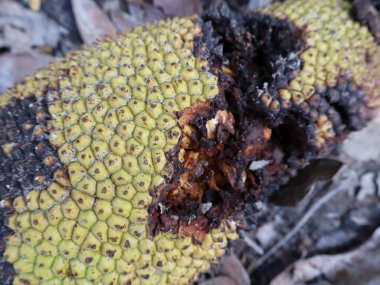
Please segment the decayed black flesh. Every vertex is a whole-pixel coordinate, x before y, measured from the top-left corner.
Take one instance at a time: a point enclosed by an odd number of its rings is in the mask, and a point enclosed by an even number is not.
[[[34,190],[40,191],[46,188],[53,180],[53,174],[56,169],[62,166],[59,162],[57,151],[49,142],[48,137],[48,127],[47,123],[50,117],[45,97],[37,98],[33,96],[28,98],[12,98],[8,104],[0,109],[0,200],[3,204],[0,208],[0,278],[1,284],[11,284],[15,273],[13,267],[3,259],[3,254],[6,244],[6,237],[12,234],[12,230],[5,225],[7,217],[13,212],[12,203],[17,196],[22,196],[26,197],[29,191]]]
[[[243,227],[252,224],[255,210],[253,203],[259,199],[265,199],[273,194],[312,159],[326,155],[340,143],[350,131],[361,129],[370,118],[372,113],[365,106],[367,94],[349,78],[340,77],[336,86],[326,86],[318,90],[306,108],[294,104],[288,108],[274,109],[264,105],[260,97],[264,92],[268,92],[272,98],[280,100],[278,93],[279,88],[286,88],[304,64],[298,55],[307,48],[303,38],[303,31],[287,20],[280,20],[257,12],[241,13],[232,12],[227,5],[217,1],[205,11],[201,23],[204,32],[196,41],[194,54],[209,60],[212,72],[218,76],[220,93],[211,103],[206,116],[199,114],[191,124],[198,132],[198,145],[196,149],[201,152],[210,151],[218,145],[222,145],[222,150],[214,157],[208,161],[202,175],[195,180],[201,185],[206,185],[212,174],[220,173],[226,177],[221,190],[208,189],[197,199],[192,199],[189,195],[183,194],[179,201],[173,201],[170,192],[178,187],[180,175],[187,170],[178,160],[180,145],[169,156],[174,175],[167,179],[166,184],[152,192],[154,200],[149,209],[150,214],[149,227],[153,235],[167,231],[177,232],[181,229],[188,234],[193,235],[194,241],[201,241],[203,234],[220,225],[221,221],[227,218],[245,222],[238,224]],[[326,114],[333,124],[336,137],[327,142],[322,149],[318,148],[315,140],[316,126],[313,119],[312,113]],[[235,121],[235,133],[231,134],[220,124],[216,131],[216,139],[212,140],[207,139],[206,122],[214,117],[219,110],[227,110],[233,114]],[[261,169],[254,171],[248,170],[250,162],[264,160],[272,162]],[[264,141],[262,137],[264,129],[270,129],[273,135],[269,141]],[[201,203],[212,203],[211,209],[206,213],[202,212]],[[247,180],[242,182],[243,173],[247,173]]]
[[[219,191],[209,189],[200,197],[202,203],[212,202],[212,208],[206,213],[201,213],[199,201],[183,198],[174,208],[168,196],[169,190],[177,185],[180,174],[186,170],[178,160],[179,145],[168,157],[173,169],[173,176],[167,179],[168,185],[151,192],[155,199],[149,210],[151,215],[149,226],[153,235],[163,231],[176,231],[185,224],[190,224],[190,234],[192,229],[205,233],[218,226],[223,219],[228,218],[242,220],[254,210],[252,203],[258,199],[271,194],[311,158],[315,157],[319,154],[314,140],[315,127],[312,123],[309,111],[296,106],[284,111],[273,110],[264,106],[260,100],[261,90],[266,90],[276,99],[278,88],[285,87],[294,76],[296,71],[302,68],[302,62],[298,56],[305,48],[301,30],[288,21],[281,21],[269,16],[264,16],[258,13],[234,14],[224,5],[218,6],[214,5],[204,14],[202,23],[203,35],[197,39],[194,54],[205,58],[212,64],[212,72],[218,76],[221,94],[209,103],[208,115],[200,116],[191,123],[197,130],[197,149],[201,151],[212,151],[217,144],[224,147],[196,179],[206,185],[212,171],[227,175],[223,166],[229,166],[235,169],[236,180],[225,180],[223,190]],[[0,148],[0,200],[11,200],[20,194],[25,195],[31,188],[41,190],[52,181],[52,174],[59,164],[47,168],[41,161],[48,155],[54,155],[57,161],[56,151],[49,145],[46,132],[32,132],[37,125],[46,126],[46,121],[49,117],[46,102],[42,99],[30,98],[13,100],[0,111],[0,145],[14,141],[17,145],[9,155]],[[361,111],[351,107],[363,105],[365,93],[348,78],[341,78],[336,86],[317,91],[319,95],[313,107],[319,112],[325,112],[333,122],[338,138],[331,145],[344,138],[348,131],[361,128],[368,119]],[[207,139],[206,122],[215,116],[218,110],[227,110],[233,114],[236,122],[234,135],[221,126],[216,129],[217,135],[215,140]],[[274,163],[249,174],[245,183],[241,179],[241,173],[247,170],[249,163],[255,160],[270,160]],[[12,267],[4,261],[0,261],[0,280],[5,284],[10,283],[14,275]],[[4,219],[0,219],[0,257],[4,249],[4,238],[12,232],[4,226]],[[260,141],[261,132],[265,127],[273,131],[272,139],[266,142]],[[254,154],[244,155],[242,151],[250,145],[254,145],[261,150]],[[9,208],[0,208],[0,216],[5,217],[13,210]],[[41,184],[33,185],[35,176],[44,177]],[[159,204],[159,203],[169,210],[161,214]],[[220,68],[227,65],[232,74]],[[173,216],[180,218],[173,223]]]
[[[210,173],[220,173],[226,177],[221,191],[207,190],[202,194],[201,203],[212,203],[212,208],[206,213],[202,213],[199,200],[194,200],[185,195],[176,206],[170,198],[170,191],[178,185],[180,174],[186,171],[177,158],[180,146],[170,156],[175,175],[168,180],[166,185],[151,194],[156,198],[150,209],[150,228],[153,235],[163,231],[177,231],[181,228],[194,226],[187,233],[194,231],[207,232],[212,228],[219,227],[220,221],[228,217],[242,221],[247,211],[254,211],[253,202],[260,196],[264,186],[267,194],[276,189],[279,184],[287,182],[285,176],[278,173],[287,173],[308,158],[316,150],[313,142],[311,147],[304,143],[305,140],[313,141],[313,130],[302,116],[302,112],[298,111],[291,117],[284,119],[285,114],[278,114],[273,110],[265,109],[258,99],[260,90],[256,87],[266,85],[268,90],[275,92],[279,88],[287,85],[301,65],[298,55],[305,47],[301,31],[288,21],[282,21],[257,13],[235,14],[225,5],[214,5],[204,14],[202,23],[203,35],[196,40],[195,55],[207,59],[211,64],[213,73],[219,77],[220,94],[211,102],[206,116],[196,116],[191,125],[198,130],[198,150],[205,152],[211,151],[218,145],[223,145],[223,149],[212,159],[218,163],[208,162],[209,167],[197,181],[204,184],[210,179]],[[206,122],[215,117],[218,110],[227,110],[232,113],[236,122],[235,129],[236,133],[232,134],[222,126],[217,127],[215,140],[207,139]],[[247,171],[249,163],[255,160],[271,160],[275,163],[268,167],[258,171],[258,175],[248,174],[247,182],[241,181],[242,173]],[[279,134],[274,141],[262,142],[263,129],[275,129]],[[288,128],[292,128],[298,125],[284,144],[281,135],[285,135]],[[221,67],[226,65],[232,72],[231,76]],[[253,145],[257,153],[249,153],[248,148]],[[162,204],[168,210],[162,213]],[[301,133],[307,128],[306,136]],[[193,236],[197,240],[195,232]]]

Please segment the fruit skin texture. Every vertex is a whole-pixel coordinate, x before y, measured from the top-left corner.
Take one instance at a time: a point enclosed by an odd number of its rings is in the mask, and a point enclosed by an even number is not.
[[[163,21],[138,28],[126,34],[100,42],[83,50],[76,51],[26,79],[1,97],[4,120],[13,109],[25,110],[24,101],[38,110],[31,115],[37,117],[39,110],[44,111],[43,119],[18,120],[18,126],[30,125],[31,132],[18,140],[5,133],[12,129],[10,120],[6,122],[2,143],[3,157],[12,156],[28,138],[33,148],[46,143],[53,152],[43,168],[45,184],[27,186],[16,182],[15,187],[21,195],[13,198],[13,212],[8,218],[7,224],[14,232],[8,239],[4,255],[6,260],[12,264],[16,272],[13,284],[186,284],[201,272],[205,271],[224,253],[228,238],[235,238],[236,234],[232,222],[227,228],[227,223],[209,233],[202,244],[194,244],[189,236],[179,233],[163,233],[151,238],[148,228],[148,207],[152,200],[149,191],[163,182],[170,173],[166,168],[167,163],[165,153],[177,145],[182,132],[176,123],[176,112],[183,110],[198,100],[203,101],[213,98],[218,92],[216,77],[208,71],[208,62],[193,56],[192,51],[194,38],[201,30],[191,18]],[[19,182],[21,172],[7,178]],[[18,163],[27,161],[26,155],[20,155]],[[44,130],[37,140],[38,128]],[[34,164],[39,164],[48,156],[44,156]],[[27,111],[21,111],[18,117],[23,117]],[[37,165],[27,164],[32,170]],[[43,175],[37,172],[37,178]],[[49,172],[44,169],[55,169]]]
[[[193,56],[194,40],[203,31],[195,18],[176,19],[148,25],[74,52],[28,78],[0,97],[1,119],[1,161],[0,176],[3,187],[0,192],[3,208],[2,215],[7,215],[7,226],[13,231],[7,234],[4,256],[16,272],[12,284],[188,284],[224,254],[228,240],[237,238],[235,221],[223,220],[219,227],[210,230],[202,242],[194,242],[192,237],[180,230],[150,235],[148,224],[148,208],[152,201],[151,190],[165,183],[174,174],[166,155],[180,143],[182,131],[177,122],[177,114],[199,101],[213,100],[219,93],[217,76],[210,71],[210,64],[200,56]],[[298,106],[302,112],[308,112],[315,127],[313,134],[318,148],[323,148],[339,134],[333,114],[312,107],[323,99],[327,90],[336,89],[339,94],[349,94],[348,104],[364,106],[363,112],[379,105],[379,50],[367,28],[350,20],[346,4],[332,0],[311,1],[287,1],[262,11],[278,18],[291,20],[296,26],[305,30],[306,49],[298,53],[304,65],[288,85],[278,90],[279,97],[273,99],[271,93],[261,97],[264,105],[275,112],[286,112],[289,106]],[[352,87],[339,86],[340,78],[350,80]],[[29,180],[24,180],[26,171],[30,172]],[[371,61],[365,62],[370,54]],[[357,122],[351,122],[353,129]]]
[[[302,67],[296,77],[292,79],[286,87],[278,90],[279,95],[282,106],[291,104],[300,106],[304,113],[309,113],[316,127],[315,132],[316,145],[320,149],[326,148],[331,140],[339,136],[342,132],[342,125],[346,125],[349,130],[356,130],[363,127],[372,114],[370,110],[380,106],[380,81],[379,77],[380,71],[380,51],[376,41],[366,26],[352,20],[350,13],[351,4],[344,1],[329,0],[319,1],[309,0],[311,1],[287,1],[283,3],[277,3],[264,9],[262,13],[272,15],[277,18],[290,20],[298,27],[304,30],[303,35],[306,45],[305,49],[298,55],[302,61]],[[342,117],[348,117],[339,119],[336,112],[339,108],[344,109],[346,113]],[[322,105],[329,105],[335,108],[322,107]]]

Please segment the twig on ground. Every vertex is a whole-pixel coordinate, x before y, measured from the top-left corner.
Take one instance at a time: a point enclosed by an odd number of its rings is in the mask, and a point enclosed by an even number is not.
[[[260,256],[264,254],[264,252],[263,248],[259,245],[253,240],[243,231],[241,231],[240,234],[246,244],[256,252]]]
[[[341,184],[331,191],[329,192],[319,200],[309,209],[298,223],[293,227],[291,231],[287,233],[285,237],[276,244],[256,262],[254,260],[248,265],[247,270],[249,273],[260,267],[262,265],[271,257],[290,241],[313,216],[319,209],[336,195],[341,192],[348,189],[346,182]],[[345,177],[346,179],[350,179],[350,177]]]

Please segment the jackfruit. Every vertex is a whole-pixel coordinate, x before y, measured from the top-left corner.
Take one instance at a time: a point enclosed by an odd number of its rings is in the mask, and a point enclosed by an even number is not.
[[[287,177],[313,157],[323,153],[345,136],[350,129],[359,128],[368,120],[370,111],[379,105],[380,81],[380,50],[368,28],[350,19],[348,3],[338,0],[286,1],[243,16],[233,30],[230,25],[236,15],[203,21],[200,17],[176,18],[150,24],[99,42],[70,54],[25,79],[0,97],[0,184],[1,214],[6,220],[6,227],[0,224],[0,238],[6,240],[1,283],[26,284],[188,284],[226,252],[228,241],[238,238],[238,229],[244,226],[246,206],[286,181]],[[280,32],[259,43],[261,31],[257,27]],[[268,161],[261,169],[249,170],[249,163],[261,159]],[[301,44],[296,47],[282,48],[290,34]],[[240,40],[246,44],[242,48],[230,42],[231,37]],[[258,79],[253,86],[248,86],[246,74]],[[271,77],[260,65],[271,66]],[[260,50],[267,63],[256,57]],[[219,25],[227,20],[228,26]],[[252,57],[248,63],[244,57]]]

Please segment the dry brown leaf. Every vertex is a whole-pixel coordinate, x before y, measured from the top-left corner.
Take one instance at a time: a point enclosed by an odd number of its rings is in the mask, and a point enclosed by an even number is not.
[[[248,4],[248,8],[251,9],[257,9],[261,7],[269,5],[272,1],[273,0],[250,0]]]
[[[73,10],[76,21],[82,40],[86,43],[91,43],[97,40],[103,39],[106,36],[115,34],[117,31],[115,27],[111,21],[108,17],[97,5],[94,1],[88,0],[73,0],[72,2]]]
[[[380,149],[379,145],[380,139],[380,134],[379,130],[380,124],[380,111],[377,116],[373,121],[369,123],[367,127],[357,132],[350,134],[348,138],[343,145],[343,149],[348,155],[356,160],[360,161],[364,161],[373,160],[380,161]],[[369,136],[372,139],[368,139]]]
[[[122,32],[130,30],[134,28],[139,25],[143,25],[145,23],[144,22],[126,13],[119,11],[114,10],[116,11],[111,11],[110,14],[112,20],[115,26],[117,27],[118,31]]]
[[[165,13],[165,14],[173,16],[186,16],[196,14],[200,14],[202,6],[199,0],[153,0],[154,5],[162,8]]]
[[[14,1],[2,0],[0,3],[0,32],[0,48],[9,48],[13,53],[22,52],[29,52],[29,50],[35,47],[47,46],[56,47],[62,34],[66,34],[66,30],[62,27],[58,25],[44,14],[42,13],[36,13]]]
[[[53,60],[53,57],[49,55],[43,53],[37,52],[21,54],[14,54],[7,52],[0,55],[0,93],[4,92],[8,88],[13,87],[14,83],[19,81],[27,75],[32,74],[38,69],[46,66],[49,62]]]
[[[347,253],[334,255],[320,255],[304,260],[300,260],[296,262],[272,281],[269,285],[291,285],[295,284],[304,285],[308,284],[314,280],[327,280],[326,284],[343,285],[355,285],[378,284],[380,272],[380,229],[377,229],[371,239],[357,249]]]
[[[75,43],[80,43],[80,37],[79,32],[77,28],[73,12],[72,5],[72,0],[46,0],[42,2],[42,11],[48,15],[52,19],[57,23],[63,27],[68,30],[68,37]]]
[[[108,13],[112,11],[116,11],[121,10],[122,7],[121,6],[120,0],[97,0],[97,3],[101,6],[102,10],[106,11]]]
[[[229,254],[231,255],[227,255],[222,258],[219,265],[218,266],[218,271],[223,275],[225,275],[229,277],[233,280],[234,280],[237,285],[251,285],[249,276],[241,262],[234,253]]]
[[[161,9],[160,9],[156,6],[148,4],[149,3],[144,3],[144,9],[145,13],[144,20],[147,22],[151,22],[162,19],[167,17],[168,16],[164,14]]]
[[[135,28],[136,26],[143,25],[148,22],[153,22],[157,20],[163,19],[165,16],[160,9],[148,3],[137,3],[127,1],[128,9],[129,13],[126,13],[119,10],[114,10],[110,11],[110,14],[112,21],[120,32],[123,32]]]
[[[200,285],[238,285],[234,280],[228,277],[224,276],[218,276],[218,277],[207,280],[199,284]]]

